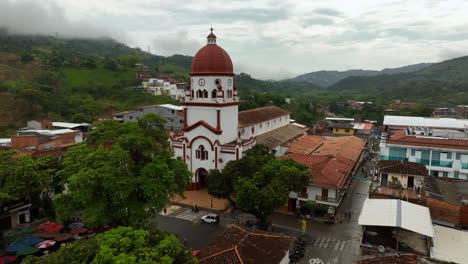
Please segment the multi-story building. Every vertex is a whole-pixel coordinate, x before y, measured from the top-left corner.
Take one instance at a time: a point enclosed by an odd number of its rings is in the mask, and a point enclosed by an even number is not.
[[[448,118],[431,118],[417,117],[395,116],[385,116],[384,121],[386,129],[382,136],[380,146],[380,159],[387,160],[403,160],[425,164],[431,176],[460,179],[468,179],[468,120]]]
[[[132,122],[137,122],[140,118],[149,113],[154,113],[160,115],[167,121],[164,128],[168,130],[171,129],[178,131],[183,128],[184,122],[183,107],[170,104],[162,104],[160,105],[153,105],[145,106],[141,107],[138,111],[127,111],[115,114],[114,115],[114,119],[121,123]]]

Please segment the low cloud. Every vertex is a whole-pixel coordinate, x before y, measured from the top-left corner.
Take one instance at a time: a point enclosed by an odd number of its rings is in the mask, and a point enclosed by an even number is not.
[[[174,34],[170,34],[160,35],[152,41],[153,53],[166,56],[176,54],[194,56],[197,50],[201,48],[203,44],[200,42],[190,38],[188,31],[180,30]]]
[[[24,1],[16,1],[2,0],[0,3],[0,27],[7,29],[9,33],[22,34],[53,35],[57,34],[62,37],[96,38],[110,36],[109,32],[95,27],[88,23],[84,22],[72,22],[65,17],[64,9],[51,2],[37,1],[28,0]]]
[[[344,15],[338,10],[330,8],[318,8],[313,11],[316,13],[322,15],[337,17],[340,17]]]

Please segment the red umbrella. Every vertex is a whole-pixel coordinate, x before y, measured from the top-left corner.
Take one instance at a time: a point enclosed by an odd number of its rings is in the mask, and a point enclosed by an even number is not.
[[[65,227],[62,225],[57,224],[52,222],[45,222],[36,227],[36,228],[44,230],[48,232],[55,232],[59,231]]]
[[[31,235],[31,236],[35,237],[48,238],[53,238],[58,235],[60,234],[56,232],[49,232],[42,230],[41,230],[37,232]]]
[[[16,260],[16,257],[8,256],[2,256],[4,257],[0,257],[0,264],[4,264],[11,263]]]
[[[192,250],[192,255],[195,256],[201,251],[199,250],[194,250],[193,252]]]
[[[64,241],[68,240],[72,238],[72,235],[67,233],[62,233],[64,234],[59,234],[53,238],[55,239],[53,240],[60,241]]]
[[[72,234],[81,234],[86,232],[89,230],[86,228],[77,228],[73,229],[69,232]]]
[[[54,240],[45,240],[41,242],[34,246],[37,248],[43,249],[46,248],[50,247],[56,244],[56,241]]]

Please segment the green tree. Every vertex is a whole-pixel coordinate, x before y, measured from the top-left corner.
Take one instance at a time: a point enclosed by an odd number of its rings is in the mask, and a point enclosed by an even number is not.
[[[133,55],[125,55],[120,57],[120,63],[126,67],[131,68],[133,68],[137,62],[138,63],[141,62],[141,57]]]
[[[54,196],[58,221],[67,221],[80,212],[81,216],[90,226],[102,225],[143,225],[150,216],[158,212],[164,207],[167,200],[175,194],[183,195],[183,191],[190,182],[191,174],[182,160],[173,158],[172,153],[167,144],[167,137],[162,125],[163,120],[152,115],[147,115],[140,123],[131,122],[120,124],[114,121],[105,121],[97,123],[96,129],[89,133],[88,142],[76,146],[67,151],[62,172],[68,187],[68,192]]]
[[[239,179],[245,177],[251,177],[255,172],[259,171],[262,166],[269,161],[275,159],[274,155],[266,145],[258,144],[248,151],[246,153],[241,159],[228,162],[222,171],[216,170],[211,170],[208,172],[207,183],[209,193],[217,198],[228,199],[234,207],[237,207],[235,202],[230,195],[234,192],[234,187]]]
[[[151,232],[130,227],[119,227],[101,234],[94,239],[76,241],[44,258],[34,257],[28,257],[21,263],[30,264],[59,264],[66,263],[77,264],[81,263],[102,264],[124,263],[127,264],[149,264],[153,263],[170,264],[194,264],[198,262],[192,255],[190,250],[183,247],[174,235],[170,235],[157,228],[153,228]]]
[[[42,189],[50,187],[56,174],[56,167],[52,166],[53,160],[54,158],[49,156],[34,158],[29,155],[22,155],[15,151],[9,150],[7,151],[0,151],[0,203],[20,199],[24,197],[29,196],[41,191]]]
[[[262,224],[266,224],[268,216],[277,208],[287,203],[289,193],[292,191],[298,192],[308,185],[311,176],[310,172],[305,165],[299,163],[291,159],[277,159],[269,161],[257,172],[250,178],[240,178],[235,187],[236,197],[236,203],[239,208],[256,216]]]
[[[262,224],[266,224],[268,216],[277,208],[287,203],[289,193],[292,191],[298,191],[307,186],[311,176],[310,172],[306,166],[290,159],[276,159],[267,146],[263,145],[257,145],[250,150],[246,154],[242,159],[228,162],[222,171],[210,170],[208,177],[208,192],[218,198],[223,198],[228,199],[238,208],[254,215],[260,220]],[[235,201],[232,200],[231,195],[235,193]]]

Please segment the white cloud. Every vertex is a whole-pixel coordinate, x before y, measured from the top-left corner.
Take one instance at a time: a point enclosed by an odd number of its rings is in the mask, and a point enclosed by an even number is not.
[[[138,46],[145,50],[149,45],[153,53],[164,55],[175,53],[193,55],[205,42],[209,27],[213,26],[218,37],[218,43],[232,56],[236,72],[245,71],[256,77],[277,79],[315,70],[344,70],[352,68],[379,69],[423,62],[434,62],[466,54],[468,47],[468,1],[419,0],[409,1],[381,0],[377,1],[369,0],[342,1],[338,0],[301,1],[297,0],[243,0],[223,1],[201,0],[186,1],[180,0],[79,0],[24,0],[8,1],[0,3],[0,24],[6,24],[20,32],[48,34],[55,31],[83,36],[97,36],[106,33],[133,46]]]

